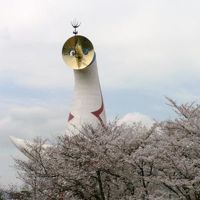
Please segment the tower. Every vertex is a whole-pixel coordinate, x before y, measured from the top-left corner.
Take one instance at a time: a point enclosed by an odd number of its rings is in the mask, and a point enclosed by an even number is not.
[[[106,123],[106,119],[104,106],[100,83],[99,79],[97,66],[96,55],[92,43],[85,37],[77,34],[78,33],[76,29],[78,25],[72,24],[75,29],[73,33],[76,34],[75,35],[67,40],[64,45],[62,50],[62,54],[64,62],[73,69],[74,73],[74,83],[75,81],[73,98],[68,119],[68,127],[73,126],[79,128],[84,125],[87,124],[91,125],[95,127],[99,124],[103,125]]]
[[[96,127],[99,125],[103,126],[106,122],[106,118],[103,100],[98,73],[96,58],[96,54],[92,44],[86,37],[79,35],[78,34],[77,28],[81,25],[74,21],[71,25],[75,28],[73,32],[74,36],[70,37],[64,44],[62,51],[62,56],[64,61],[67,65],[73,69],[74,73],[74,81],[75,83],[74,88],[74,92],[69,114],[68,116],[67,125],[68,134],[75,129],[81,129],[82,126],[87,125],[91,125],[92,127]],[[11,140],[18,149],[24,153],[26,152],[23,150],[28,148],[27,144],[32,145],[32,142],[14,137],[10,137]],[[44,145],[44,148],[48,147],[48,145]]]

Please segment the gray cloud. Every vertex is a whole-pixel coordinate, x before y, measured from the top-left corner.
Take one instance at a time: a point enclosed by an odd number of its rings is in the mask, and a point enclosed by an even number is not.
[[[12,107],[6,110],[6,113],[1,113],[0,118],[0,134],[1,138],[0,143],[0,157],[1,161],[0,176],[0,183],[5,184],[19,183],[19,181],[15,178],[17,175],[14,169],[14,164],[13,157],[22,158],[24,157],[20,154],[14,146],[9,139],[9,136],[13,136],[26,139],[32,139],[39,136],[52,140],[58,135],[64,134],[67,116],[67,110],[65,106],[61,105],[36,106],[34,105],[12,105]]]
[[[144,114],[140,113],[127,113],[126,115],[121,118],[118,122],[119,125],[123,124],[130,125],[133,123],[141,123],[141,124],[146,126],[147,128],[151,128],[154,122],[150,117]]]
[[[107,78],[109,76],[104,76],[103,84],[107,87],[121,87],[140,87],[147,86],[154,83],[159,84],[171,77],[172,82],[182,81],[183,77],[178,77],[178,72],[183,69],[190,72],[191,76],[199,72],[199,68],[200,60],[198,55],[200,42],[199,38],[200,30],[200,15],[199,13],[200,3],[194,0],[189,2],[180,0],[172,1],[144,0],[139,2],[135,1],[119,1],[118,3],[99,1],[93,1],[89,0],[72,2],[60,1],[58,3],[54,1],[28,1],[20,0],[19,2],[9,1],[2,6],[1,11],[1,22],[3,29],[3,41],[1,47],[1,53],[3,57],[1,65],[1,76],[11,76],[17,83],[34,87],[42,87],[46,88],[71,86],[72,80],[71,70],[65,68],[61,58],[61,49],[64,42],[71,34],[72,30],[69,24],[70,20],[76,15],[83,22],[79,32],[89,37],[94,43],[97,55],[100,71],[103,75],[115,72],[115,76]],[[9,43],[8,41],[5,37],[10,38]],[[129,81],[129,84],[123,84]]]

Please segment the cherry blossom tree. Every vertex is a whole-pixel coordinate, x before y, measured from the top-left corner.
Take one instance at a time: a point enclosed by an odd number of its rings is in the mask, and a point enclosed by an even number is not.
[[[156,168],[159,172],[157,176],[158,184],[165,186],[165,192],[169,192],[173,195],[173,199],[178,198],[176,199],[199,200],[200,198],[200,106],[192,104],[187,104],[179,106],[173,100],[169,99],[170,105],[174,109],[178,116],[175,120],[171,120],[160,123],[159,127],[161,131],[161,135],[157,139],[157,146],[155,143],[154,148],[158,149],[159,153],[156,157]]]
[[[29,187],[33,199],[55,200],[53,199],[84,200],[157,200],[165,199],[200,200],[200,106],[191,104],[178,105],[169,98],[169,104],[177,113],[177,119],[156,123],[149,129],[139,123],[134,123],[130,125],[119,125],[116,121],[105,126],[100,126],[94,129],[90,126],[85,126],[80,130],[75,130],[76,134],[70,133],[70,136],[66,135],[56,138],[55,144],[50,146],[44,150],[43,145],[45,141],[39,139],[26,150],[27,160],[16,160],[16,166],[21,178]]]

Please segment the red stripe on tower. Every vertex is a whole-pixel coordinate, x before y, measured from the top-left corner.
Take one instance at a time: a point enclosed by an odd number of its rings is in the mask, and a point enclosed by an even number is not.
[[[104,125],[102,118],[100,116],[104,109],[104,105],[103,100],[102,98],[102,103],[100,108],[98,110],[91,112],[94,116],[95,115],[100,122],[103,127]]]
[[[74,117],[70,111],[68,118],[68,122],[71,121]]]

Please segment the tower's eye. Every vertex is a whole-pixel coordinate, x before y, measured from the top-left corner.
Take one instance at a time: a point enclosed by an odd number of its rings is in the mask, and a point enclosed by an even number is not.
[[[83,48],[83,51],[84,55],[87,55],[89,51],[89,49],[87,48]]]
[[[70,49],[69,55],[71,56],[75,56],[76,53],[74,49],[72,49],[71,51]]]

